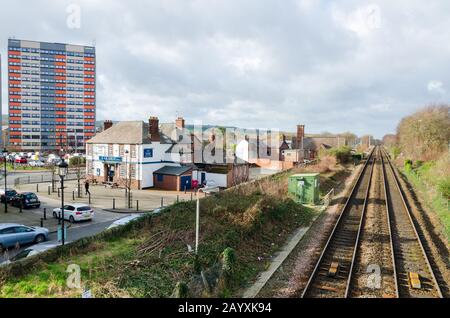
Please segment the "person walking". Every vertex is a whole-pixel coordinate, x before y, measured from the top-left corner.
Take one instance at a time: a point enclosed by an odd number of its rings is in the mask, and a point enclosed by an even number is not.
[[[90,191],[89,190],[90,185],[88,180],[86,180],[85,183],[85,194],[88,195],[88,194],[91,195]]]

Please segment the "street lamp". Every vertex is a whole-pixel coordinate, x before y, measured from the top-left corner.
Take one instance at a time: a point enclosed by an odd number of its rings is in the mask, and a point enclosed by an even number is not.
[[[128,158],[129,150],[125,150],[125,165],[126,171],[125,179],[126,183],[125,188],[126,188],[125,195],[126,193],[127,205],[129,209],[130,207],[130,199],[131,195],[130,194],[130,190],[128,184],[129,184],[128,177],[129,170],[128,163]]]
[[[4,213],[8,213],[7,208],[8,210],[7,193],[7,155],[8,153],[6,148],[4,148],[2,152],[3,152],[4,166],[4,173],[5,189],[4,194],[5,200],[4,205],[5,209]]]
[[[200,205],[199,192],[203,190],[199,189],[198,188],[196,198],[197,196],[196,209],[196,235],[195,250],[195,254],[198,255],[199,236],[200,224]]]
[[[58,175],[60,176],[61,184],[61,214],[62,218],[61,237],[62,245],[66,244],[65,243],[65,228],[64,207],[64,179],[67,175],[68,171],[68,165],[63,158],[61,162],[58,166]]]

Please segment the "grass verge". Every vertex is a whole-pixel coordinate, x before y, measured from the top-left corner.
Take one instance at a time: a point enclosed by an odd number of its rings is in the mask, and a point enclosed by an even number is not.
[[[129,224],[45,253],[0,269],[0,297],[80,297],[81,290],[67,288],[66,282],[68,275],[66,271],[70,264],[75,264],[81,268],[82,287],[91,289],[95,297],[170,297],[177,283],[186,284],[191,297],[222,297],[239,296],[237,292],[269,266],[272,258],[285,242],[288,236],[297,228],[309,225],[317,212],[292,201],[286,194],[288,176],[299,171],[290,171],[228,190],[201,200],[201,233],[198,258],[187,249],[195,240],[195,202],[182,202],[169,207],[159,216],[145,215],[140,219]],[[223,251],[229,247],[237,254],[231,270],[227,269],[227,280],[223,276]],[[332,177],[342,172],[338,170],[325,173],[324,192],[335,182]]]

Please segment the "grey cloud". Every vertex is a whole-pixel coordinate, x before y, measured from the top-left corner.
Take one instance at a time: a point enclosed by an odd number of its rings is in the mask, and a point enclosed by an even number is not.
[[[159,115],[162,121],[172,121],[178,112],[190,121],[246,127],[278,127],[292,131],[297,123],[305,123],[309,132],[354,130],[358,134],[370,133],[380,137],[385,133],[392,132],[401,117],[428,103],[448,101],[449,96],[444,84],[449,82],[450,22],[447,18],[450,4],[444,0],[425,4],[421,1],[320,1],[307,0],[287,1],[229,0],[215,1],[197,0],[143,1],[85,0],[79,1],[19,0],[6,4],[0,13],[1,28],[0,33],[3,70],[3,93],[6,94],[6,55],[7,37],[14,35],[19,38],[47,41],[87,44],[96,39],[98,60],[98,119],[142,119],[150,115]],[[81,29],[67,29],[65,8],[71,3],[80,4],[82,11]],[[367,26],[364,11],[367,6],[376,6],[380,11],[380,25],[373,29]],[[429,91],[428,84],[433,81],[443,83],[444,89],[437,94]],[[3,95],[3,114],[7,109],[7,100]]]

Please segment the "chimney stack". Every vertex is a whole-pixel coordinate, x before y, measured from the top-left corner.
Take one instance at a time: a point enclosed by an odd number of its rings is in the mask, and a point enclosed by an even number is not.
[[[113,122],[110,120],[105,120],[104,123],[104,128],[103,130],[105,131],[113,126]]]
[[[180,117],[179,116],[176,120],[176,127],[180,129],[184,129],[185,127],[185,122],[184,118]]]
[[[154,142],[158,142],[160,141],[159,128],[159,121],[158,117],[150,117],[149,120],[149,136],[151,141]]]
[[[303,147],[303,140],[305,136],[305,125],[297,125],[297,147],[298,149],[302,149]]]

